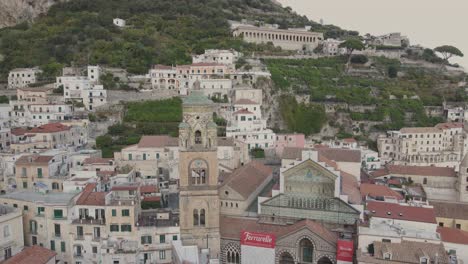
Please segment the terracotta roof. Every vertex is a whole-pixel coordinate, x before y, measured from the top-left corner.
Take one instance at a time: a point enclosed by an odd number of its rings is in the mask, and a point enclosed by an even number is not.
[[[348,195],[348,199],[350,203],[355,204],[361,204],[362,201],[360,192],[359,191],[359,184],[356,178],[352,175],[348,173],[341,171],[340,172],[340,173],[342,181],[342,188],[344,195]]]
[[[11,129],[11,134],[17,136],[21,136],[28,132],[29,131],[25,128],[15,128]]]
[[[441,133],[441,131],[439,128],[435,127],[409,127],[405,128],[401,128],[400,131],[402,133]]]
[[[420,264],[420,257],[429,257],[430,259],[428,263],[433,263],[445,264],[449,263],[448,256],[443,245],[433,243],[419,242],[403,240],[401,243],[396,243],[380,242],[376,241],[373,243],[374,247],[374,256],[358,256],[358,263],[369,263],[409,263]],[[391,260],[384,260],[384,253],[391,253]],[[436,256],[439,258],[435,261]]]
[[[161,201],[161,197],[159,196],[145,196],[147,197],[143,197],[143,201],[148,202],[150,202]]]
[[[223,183],[241,195],[246,199],[272,174],[272,169],[260,162],[256,161],[252,161],[247,164],[235,170],[227,177]]]
[[[345,142],[348,143],[356,143],[357,141],[353,138],[346,138],[342,140]]]
[[[388,187],[383,185],[379,185],[364,183],[363,182],[360,186],[360,190],[361,196],[364,200],[364,197],[368,196],[375,197],[393,197],[401,201],[404,197],[399,193],[393,190]]]
[[[198,63],[194,63],[189,66],[196,66],[194,67],[203,66],[224,66],[224,65],[216,63],[206,62],[202,62]]]
[[[238,217],[220,216],[220,225],[221,237],[224,239],[228,238],[231,239],[240,240],[241,231],[251,231],[263,233],[270,233],[275,235],[278,239],[298,231],[303,228],[307,228],[308,229],[330,243],[335,245],[337,238],[337,236],[319,223],[311,220],[302,220],[290,225],[284,225],[261,223],[256,218]]]
[[[390,175],[409,175],[430,176],[453,177],[458,177],[454,169],[445,167],[425,166],[415,166],[393,165],[386,165],[385,167],[374,171],[370,173],[371,177],[374,178]]]
[[[159,65],[154,65],[153,68],[154,69],[168,70],[172,70],[173,68],[174,67],[170,66],[158,64]]]
[[[37,127],[33,128],[27,132],[30,133],[52,133],[66,131],[71,129],[71,127],[69,126],[64,125],[60,123],[50,123]]]
[[[468,232],[458,229],[454,228],[442,227],[438,226],[437,231],[441,236],[442,241],[450,243],[461,244],[468,245]]]
[[[253,114],[253,113],[245,109],[240,109],[242,110],[239,110],[233,113],[234,115],[243,114]]]
[[[458,128],[462,128],[464,127],[463,123],[459,123],[451,122],[449,123],[440,123],[435,126],[436,127],[442,129],[447,129]]]
[[[303,158],[302,157],[302,151],[305,150],[309,150],[305,148],[295,147],[286,147],[283,149],[282,158],[283,159],[294,159],[294,160]]]
[[[435,210],[432,208],[428,208],[411,206],[407,206],[394,203],[382,202],[378,202],[372,201],[367,203],[366,209],[370,212],[370,215],[377,217],[383,218],[403,220],[409,221],[431,223],[436,223],[436,219]]]
[[[15,163],[16,164],[47,164],[55,157],[51,156],[42,156],[35,154],[33,155],[26,155],[19,158]]]
[[[338,148],[319,148],[317,150],[319,154],[324,156],[329,159],[338,162],[361,162],[361,154],[359,150],[342,149]]]
[[[459,219],[468,220],[468,204],[466,203],[448,202],[436,201],[438,202],[432,201],[430,201],[430,203],[434,208],[435,213],[436,217],[446,218],[453,219]]]
[[[140,193],[157,193],[158,191],[158,187],[155,185],[145,185],[140,187]]]
[[[139,149],[140,148],[159,148],[171,146],[178,146],[178,138],[172,137],[165,135],[162,135],[158,136],[142,136],[138,144]]]
[[[89,183],[91,184],[87,184],[76,203],[77,205],[98,206],[104,206],[105,204],[105,196],[108,194],[105,192],[94,192],[95,187],[96,188],[97,184],[95,183]]]
[[[221,137],[222,138],[218,138],[217,141],[218,146],[234,146],[234,140],[233,138],[229,138]]]
[[[115,186],[110,189],[113,191],[125,191],[138,190],[138,186],[134,185],[118,185],[120,186]]]
[[[93,157],[89,157],[91,158],[86,158],[83,162],[83,164],[87,165],[92,164],[104,164],[109,165],[110,162],[114,160],[111,158],[105,158]]]
[[[236,103],[233,104],[240,104],[244,105],[251,104],[259,104],[249,99],[240,99],[234,102]]]
[[[53,251],[46,248],[35,245],[34,246],[25,248],[20,252],[15,255],[2,263],[4,264],[46,264],[58,254]]]

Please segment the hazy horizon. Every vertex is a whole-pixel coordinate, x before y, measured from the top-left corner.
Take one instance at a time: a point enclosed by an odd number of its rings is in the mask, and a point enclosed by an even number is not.
[[[408,37],[412,45],[418,44],[422,46],[432,48],[442,45],[452,45],[458,48],[466,55],[462,58],[452,58],[450,62],[459,64],[468,70],[468,36],[462,29],[463,25],[468,25],[468,17],[465,12],[468,8],[468,0],[451,0],[450,5],[457,7],[452,10],[441,5],[439,0],[414,0],[410,1],[404,0],[393,0],[391,5],[383,2],[377,4],[375,0],[329,0],[325,1],[307,0],[276,0],[285,6],[290,6],[297,14],[306,15],[309,19],[319,22],[322,18],[325,24],[332,24],[348,30],[357,30],[362,35],[369,33],[373,35],[379,35],[394,32],[400,32]],[[440,10],[449,10],[450,14],[443,14]]]

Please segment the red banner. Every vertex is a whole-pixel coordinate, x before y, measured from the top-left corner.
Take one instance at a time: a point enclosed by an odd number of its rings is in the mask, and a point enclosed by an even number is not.
[[[353,241],[347,240],[338,240],[337,243],[337,260],[339,261],[348,262],[352,263],[353,261],[354,248]]]
[[[275,248],[275,242],[276,238],[274,234],[260,233],[244,231],[242,231],[241,234],[241,245],[245,245],[257,247],[270,248]]]

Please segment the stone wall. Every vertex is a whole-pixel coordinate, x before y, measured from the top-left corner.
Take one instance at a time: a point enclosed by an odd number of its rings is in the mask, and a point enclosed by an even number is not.
[[[107,98],[108,104],[117,104],[121,101],[134,101],[153,100],[157,100],[170,98],[176,96],[178,96],[177,91],[165,90],[154,90],[137,92],[137,91],[110,90],[109,90],[107,90]]]

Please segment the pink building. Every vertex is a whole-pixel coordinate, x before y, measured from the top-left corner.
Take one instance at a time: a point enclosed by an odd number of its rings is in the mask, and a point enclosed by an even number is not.
[[[276,137],[276,144],[275,142],[276,154],[278,156],[282,156],[282,153],[285,147],[291,147],[304,148],[305,146],[305,138],[304,134],[299,134],[293,133],[295,134],[277,134]]]

